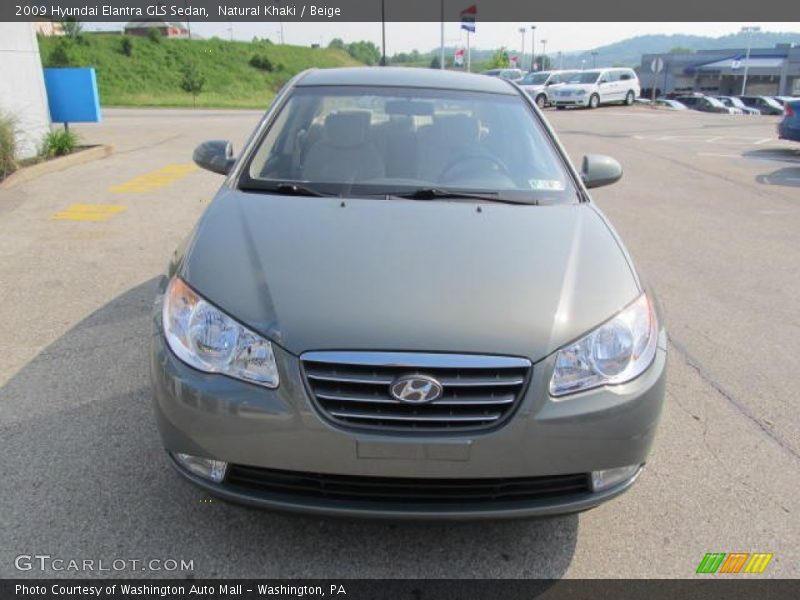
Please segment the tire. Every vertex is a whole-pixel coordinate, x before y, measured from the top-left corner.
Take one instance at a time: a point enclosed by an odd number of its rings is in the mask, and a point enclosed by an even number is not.
[[[625,105],[629,106],[633,104],[635,99],[635,97],[634,93],[631,89],[627,94],[624,101]]]
[[[591,109],[594,109],[598,107],[600,102],[599,96],[596,94],[592,94],[589,100],[587,107]]]
[[[547,103],[546,98],[544,94],[540,94],[536,97],[535,102],[536,104],[539,109],[544,109]]]

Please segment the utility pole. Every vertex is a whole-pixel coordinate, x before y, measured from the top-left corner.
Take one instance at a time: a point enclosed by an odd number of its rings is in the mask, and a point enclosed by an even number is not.
[[[592,68],[596,68],[596,57],[598,56],[599,52],[595,50],[591,52],[592,58]]]
[[[381,66],[386,66],[386,46],[385,9],[385,0],[381,0],[381,5],[382,27],[382,57],[380,63]]]
[[[544,60],[546,56],[546,47],[547,41],[548,40],[544,39],[541,41],[542,49],[542,55],[541,59],[542,63],[542,69],[539,70],[544,70]]]
[[[518,29],[518,30],[521,35],[522,40],[521,47],[521,51],[519,63],[518,67],[522,68],[523,63],[524,59],[525,47],[525,40],[526,28],[522,27]]]
[[[444,14],[444,0],[440,0],[441,21],[440,26],[441,30],[440,51],[440,69],[445,69],[445,48],[444,44],[445,39]]]
[[[535,34],[536,26],[531,24],[532,40],[531,46],[532,50],[531,63],[531,71],[535,71]]]
[[[748,74],[749,62],[751,49],[752,37],[752,33],[761,31],[759,26],[748,26],[746,27],[742,27],[741,32],[744,33],[748,33],[748,42],[746,54],[741,95],[746,95],[746,86]]]

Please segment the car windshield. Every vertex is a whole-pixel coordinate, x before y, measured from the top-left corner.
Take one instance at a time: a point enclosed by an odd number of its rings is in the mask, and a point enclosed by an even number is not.
[[[727,97],[725,103],[732,106],[740,108],[744,108],[745,106],[743,102],[738,98],[732,97]]]
[[[576,84],[584,84],[595,83],[600,75],[600,71],[586,71],[582,72],[579,72],[572,75],[567,79],[567,83]]]
[[[715,98],[706,96],[705,99],[710,105],[717,107],[724,107],[723,103],[719,100]]]
[[[530,73],[523,78],[520,83],[522,85],[541,85],[545,84],[550,75],[550,72],[537,72],[535,73]]]
[[[524,203],[576,202],[578,193],[563,162],[528,104],[519,95],[436,89],[340,86],[301,86],[294,89],[247,160],[239,184],[241,189],[292,192],[299,195],[392,196],[423,190],[490,194]]]
[[[775,108],[781,108],[781,105],[774,99],[770,97],[763,97],[763,99],[765,103]]]

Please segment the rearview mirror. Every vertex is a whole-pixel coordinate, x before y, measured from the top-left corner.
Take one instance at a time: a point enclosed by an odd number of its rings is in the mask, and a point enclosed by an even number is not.
[[[219,140],[213,140],[202,143],[194,150],[193,157],[193,161],[202,168],[219,174],[226,175],[229,173],[235,162],[232,145],[229,141]]]
[[[595,154],[584,155],[582,164],[581,175],[584,182],[587,188],[594,188],[612,184],[616,182],[621,178],[623,173],[622,168],[618,161],[608,156]]]

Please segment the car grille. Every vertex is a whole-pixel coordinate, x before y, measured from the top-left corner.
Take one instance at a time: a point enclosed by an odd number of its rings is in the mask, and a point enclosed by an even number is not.
[[[266,494],[333,500],[390,503],[394,502],[427,504],[434,503],[492,503],[532,501],[556,497],[575,495],[590,492],[589,478],[587,474],[510,478],[473,479],[405,478],[339,475],[285,471],[238,465],[230,465],[225,480],[226,485]]]
[[[324,352],[308,352],[301,357],[304,375],[316,404],[331,421],[344,426],[375,429],[428,432],[478,430],[498,425],[513,412],[527,383],[531,366],[529,360],[513,357],[440,354]],[[440,398],[426,404],[411,404],[397,400],[390,393],[390,386],[397,378],[410,375],[424,375],[436,379],[444,390]]]

